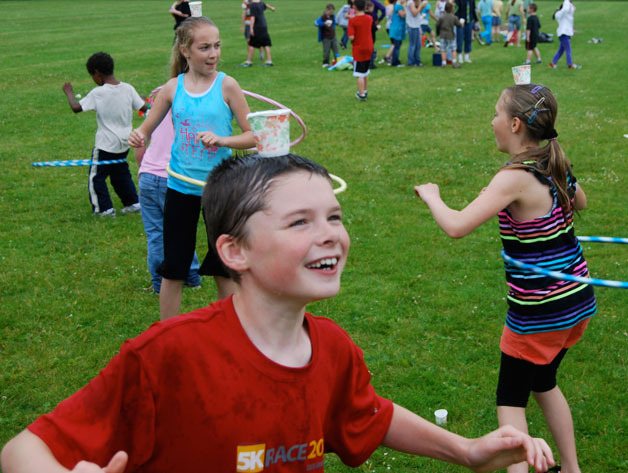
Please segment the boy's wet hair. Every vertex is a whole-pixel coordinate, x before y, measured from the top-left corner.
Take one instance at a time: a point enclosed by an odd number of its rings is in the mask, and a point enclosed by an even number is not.
[[[190,17],[186,19],[179,25],[175,31],[175,39],[172,50],[171,57],[171,77],[176,77],[180,74],[188,71],[189,67],[187,60],[181,51],[181,47],[189,48],[192,44],[194,40],[194,31],[201,26],[209,26],[217,28],[213,21],[206,17],[202,16],[200,17]]]
[[[108,53],[102,52],[97,52],[88,58],[86,65],[87,70],[90,75],[94,75],[97,71],[106,76],[112,75],[114,71],[114,62],[112,57]]]
[[[252,215],[267,208],[267,195],[277,177],[301,171],[320,176],[331,181],[328,171],[320,165],[306,158],[292,154],[268,158],[254,154],[238,158],[225,160],[210,173],[202,197],[202,205],[209,245],[216,252],[216,241],[220,235],[226,234],[245,244],[248,237],[246,223]],[[224,266],[225,270],[234,281],[239,282],[240,274]]]

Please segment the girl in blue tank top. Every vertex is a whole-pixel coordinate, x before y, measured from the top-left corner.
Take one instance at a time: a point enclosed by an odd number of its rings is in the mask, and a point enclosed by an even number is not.
[[[171,108],[175,133],[171,157],[164,215],[164,260],[158,271],[163,279],[160,294],[160,312],[162,320],[178,314],[181,300],[183,285],[194,255],[202,189],[198,182],[205,182],[210,171],[218,164],[231,156],[231,149],[248,149],[256,144],[246,117],[250,110],[238,82],[216,69],[220,58],[220,37],[218,28],[206,17],[193,17],[187,19],[177,28],[171,63],[171,78],[163,87],[157,97],[149,115],[139,128],[131,132],[128,143],[134,147],[145,146],[151,134]],[[216,254],[209,251],[201,267],[201,274],[215,276],[219,298],[229,295],[235,288]],[[232,135],[232,121],[234,117],[243,133]]]

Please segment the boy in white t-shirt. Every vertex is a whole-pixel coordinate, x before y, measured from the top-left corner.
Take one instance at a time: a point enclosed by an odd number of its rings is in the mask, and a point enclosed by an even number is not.
[[[109,164],[99,164],[99,162],[125,160],[129,150],[127,140],[132,128],[132,114],[134,109],[144,111],[148,108],[133,86],[117,80],[114,75],[114,61],[108,53],[99,52],[92,55],[85,64],[88,71],[97,86],[78,102],[71,83],[67,82],[62,86],[70,107],[76,113],[92,110],[96,111],[97,129],[88,180],[89,197],[94,215],[114,217],[115,213],[106,183],[106,177],[110,178],[111,185],[123,204],[122,213],[134,213],[140,210],[137,193],[126,161]]]

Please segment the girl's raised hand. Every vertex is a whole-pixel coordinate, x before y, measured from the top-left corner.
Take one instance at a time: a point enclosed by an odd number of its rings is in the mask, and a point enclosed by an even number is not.
[[[146,146],[146,141],[144,136],[142,132],[139,131],[139,129],[134,129],[130,134],[128,139],[128,143],[131,147],[136,148],[138,148]]]

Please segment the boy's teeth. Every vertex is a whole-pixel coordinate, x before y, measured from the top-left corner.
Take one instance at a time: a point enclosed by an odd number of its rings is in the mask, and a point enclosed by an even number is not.
[[[333,266],[337,264],[338,260],[337,258],[326,258],[312,264],[308,265],[308,267],[313,268],[317,268]]]

